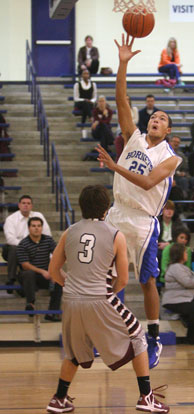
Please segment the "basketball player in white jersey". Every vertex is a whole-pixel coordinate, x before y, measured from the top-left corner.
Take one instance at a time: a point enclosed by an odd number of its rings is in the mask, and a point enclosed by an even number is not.
[[[90,368],[94,359],[93,347],[95,346],[105,364],[114,371],[131,360],[136,374],[140,393],[140,397],[135,408],[141,411],[168,413],[169,407],[157,401],[150,386],[149,371],[147,349],[147,344],[144,332],[139,322],[129,309],[120,301],[116,294],[126,286],[128,281],[128,266],[126,241],[124,235],[114,227],[103,220],[110,204],[110,200],[107,189],[100,185],[85,187],[80,194],[79,201],[83,218],[78,222],[67,229],[62,236],[53,254],[49,267],[49,273],[56,282],[63,286],[63,342],[65,354],[65,358],[62,364],[57,390],[47,407],[47,411],[51,413],[59,413],[70,412],[74,410],[72,400],[68,396],[68,389],[79,365],[85,368]],[[65,280],[61,274],[61,268],[67,259],[67,276]],[[114,261],[117,272],[116,280],[113,284],[111,269]]]
[[[176,155],[165,139],[171,130],[171,119],[164,111],[158,111],[153,113],[148,124],[148,134],[141,134],[137,126],[133,123],[129,106],[126,100],[126,77],[128,60],[141,51],[132,52],[133,38],[129,44],[129,35],[125,38],[122,34],[122,46],[115,41],[118,48],[120,61],[116,84],[116,99],[119,121],[124,139],[124,148],[117,164],[111,159],[102,147],[98,145],[99,160],[107,165],[111,170],[115,171],[113,190],[114,194],[114,206],[108,211],[107,222],[113,225],[124,233],[126,237],[129,257],[129,261],[133,263],[136,276],[139,280],[144,294],[144,303],[145,311],[148,321],[148,352],[150,369],[158,364],[162,346],[159,335],[159,297],[156,285],[156,278],[159,274],[157,259],[157,243],[159,232],[159,224],[157,218],[166,202],[169,194],[175,169],[181,163],[181,158]]]

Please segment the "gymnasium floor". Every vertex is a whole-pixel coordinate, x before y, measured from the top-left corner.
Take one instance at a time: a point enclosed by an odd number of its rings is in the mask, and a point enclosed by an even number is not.
[[[63,357],[63,350],[59,347],[52,347],[12,348],[0,348],[0,364],[1,368],[0,385],[1,394],[0,403],[0,414],[42,414],[47,412],[45,408],[56,389],[61,361]],[[113,372],[106,368],[99,356],[90,370],[84,370],[80,368],[71,386],[69,395],[75,398],[74,402],[76,414],[133,414],[138,412],[134,408],[138,398],[138,389],[135,376],[130,363],[126,365],[117,371]],[[174,414],[194,414],[194,346],[184,345],[179,345],[175,346],[165,346],[163,350],[161,360],[157,368],[151,371],[151,381],[153,388],[163,384],[168,384],[168,388],[164,393],[166,397],[163,401],[170,406],[170,412]]]

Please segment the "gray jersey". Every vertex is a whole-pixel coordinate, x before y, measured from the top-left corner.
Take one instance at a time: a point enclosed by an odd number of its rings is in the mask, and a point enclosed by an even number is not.
[[[114,257],[113,245],[116,234],[118,230],[105,222],[100,220],[82,219],[77,223],[69,227],[67,234],[65,248],[65,252],[67,259],[67,272],[68,276],[65,283],[64,292],[65,293],[75,296],[92,295],[107,295],[107,276],[113,261]]]

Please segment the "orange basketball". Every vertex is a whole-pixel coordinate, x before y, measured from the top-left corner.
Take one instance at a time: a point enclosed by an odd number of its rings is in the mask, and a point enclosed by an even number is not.
[[[126,12],[123,16],[123,20],[122,21],[123,27],[127,33],[133,37],[141,38],[144,37],[148,36],[150,34],[154,27],[155,23],[154,14],[150,13],[144,15],[140,13],[136,14],[134,14],[130,12]]]

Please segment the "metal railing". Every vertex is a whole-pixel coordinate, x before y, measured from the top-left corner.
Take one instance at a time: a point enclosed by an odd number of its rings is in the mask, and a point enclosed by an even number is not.
[[[47,166],[47,176],[50,176],[50,152],[49,131],[49,127],[44,107],[40,90],[40,86],[36,85],[36,92],[37,112],[37,127],[40,132],[40,144],[43,145],[43,158],[45,162],[46,160]]]
[[[26,40],[26,79],[28,83],[28,89],[31,93],[31,102],[34,106],[34,116],[36,116],[36,78],[37,76],[34,64],[32,59],[32,55],[29,44],[28,40]]]
[[[75,222],[75,216],[74,211],[71,206],[65,185],[62,172],[60,166],[59,162],[54,143],[52,143],[51,147],[52,169],[52,193],[55,193],[56,197],[56,211],[60,211],[60,230],[63,230],[67,228],[72,224]],[[69,216],[69,215],[71,215],[71,221]]]
[[[41,94],[40,88],[37,84],[37,76],[35,68],[33,61],[31,52],[28,41],[26,41],[26,77],[28,84],[28,88],[31,93],[31,101],[34,106],[34,114],[37,118],[37,128],[40,133],[40,144],[43,145],[43,158],[47,165],[47,176],[50,176],[50,146],[49,131],[49,127],[43,102]],[[74,211],[71,207],[66,188],[64,182],[62,172],[59,163],[54,144],[52,142],[52,193],[56,193],[56,211],[60,211],[60,230],[63,230],[64,215],[65,217],[65,228],[67,228],[70,224],[74,223]],[[69,216],[69,212],[71,215],[71,221]]]

